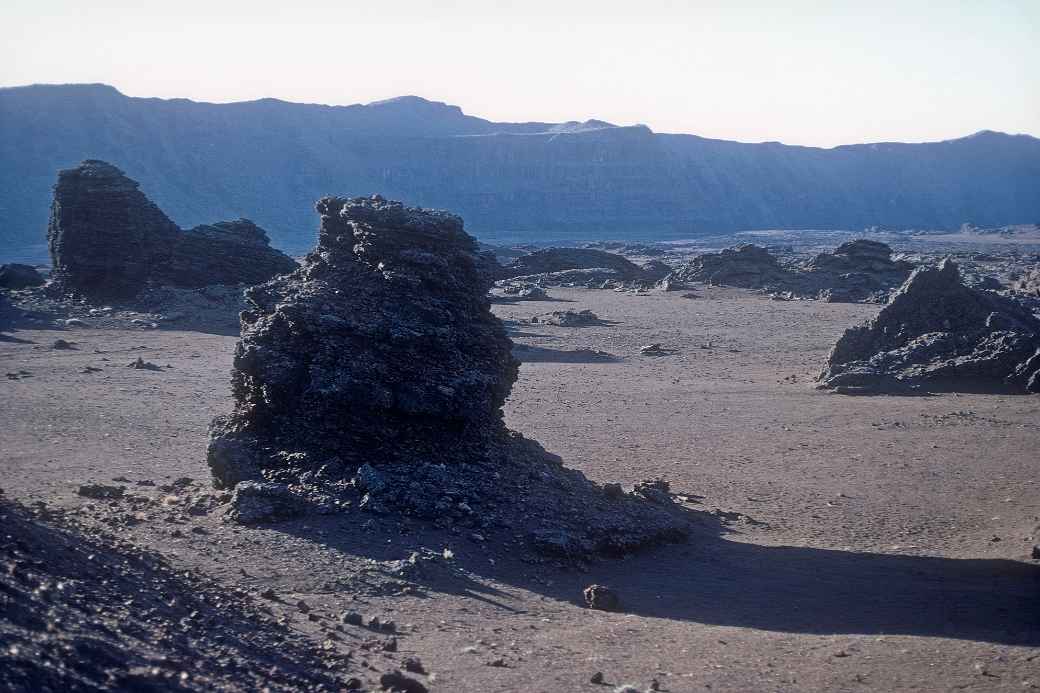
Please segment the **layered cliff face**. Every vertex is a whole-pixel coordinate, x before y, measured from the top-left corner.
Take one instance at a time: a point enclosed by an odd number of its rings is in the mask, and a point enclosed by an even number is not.
[[[494,123],[463,114],[458,108],[414,98],[353,107],[327,107],[266,100],[226,105],[130,98],[100,84],[0,89],[0,189],[5,191],[6,216],[0,243],[12,249],[37,244],[53,170],[90,156],[119,161],[183,227],[252,210],[278,246],[302,252],[313,246],[310,204],[332,187],[361,192],[380,190],[416,205],[453,209],[464,215],[471,231],[485,240],[548,241],[692,237],[698,234],[752,228],[956,228],[966,221],[986,226],[1035,222],[1040,216],[1040,139],[991,133],[937,143],[859,145],[822,149],[768,143],[750,144],[655,133],[644,127],[614,127],[609,124]]]
[[[138,184],[113,165],[97,160],[87,160],[76,168],[60,171],[54,191],[47,237],[53,268],[54,289],[58,291],[78,293],[93,298],[131,298],[149,283],[191,288],[215,284],[257,283],[295,268],[295,262],[270,246],[265,232],[250,221],[222,222],[212,226],[203,226],[184,232],[141,192]]]

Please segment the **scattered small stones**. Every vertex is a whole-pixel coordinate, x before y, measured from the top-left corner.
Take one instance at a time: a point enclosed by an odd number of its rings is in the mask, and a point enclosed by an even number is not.
[[[60,338],[53,341],[50,348],[57,350],[70,350],[74,348],[76,342],[71,342]]]
[[[427,674],[426,670],[420,659],[417,657],[407,657],[402,662],[402,668],[410,673]]]
[[[346,611],[341,614],[340,619],[344,624],[358,626],[362,626],[364,623],[364,618],[362,613]]]
[[[154,553],[75,520],[76,515],[42,507],[28,508],[0,498],[0,595],[0,639],[3,643],[0,668],[0,691],[162,690],[205,691],[338,691],[353,665],[330,656],[301,636],[274,621],[240,591],[216,584],[182,565],[176,568]]]
[[[584,599],[587,607],[593,609],[607,611],[616,611],[620,605],[620,601],[618,595],[610,588],[602,585],[594,584],[587,587],[583,592]]]

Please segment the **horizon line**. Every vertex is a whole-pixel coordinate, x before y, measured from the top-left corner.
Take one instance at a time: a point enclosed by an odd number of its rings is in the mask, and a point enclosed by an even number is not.
[[[457,110],[465,117],[475,118],[488,123],[506,125],[526,125],[530,124],[561,125],[573,123],[583,124],[593,121],[603,123],[609,128],[625,128],[642,127],[657,135],[694,137],[704,140],[752,145],[781,145],[787,147],[828,150],[850,147],[888,145],[940,144],[970,139],[981,135],[994,134],[1009,137],[1024,137],[1035,140],[1040,137],[1024,132],[1014,133],[986,128],[964,135],[945,139],[912,141],[894,140],[883,140],[863,142],[849,142],[830,146],[791,144],[776,140],[747,141],[704,136],[689,132],[659,132],[642,123],[618,125],[596,117],[590,117],[583,120],[552,121],[532,120],[498,121],[469,113],[458,105],[414,94],[406,94],[364,102],[337,104],[287,100],[270,96],[244,100],[220,101],[197,100],[187,97],[135,96],[127,94],[114,85],[104,82],[73,82],[57,83],[36,82],[28,84],[0,85],[0,91],[40,88],[83,87],[104,87],[127,99],[170,101],[186,101],[197,105],[223,106],[271,101],[292,105],[328,108],[368,108],[406,99],[414,99],[427,103]]]

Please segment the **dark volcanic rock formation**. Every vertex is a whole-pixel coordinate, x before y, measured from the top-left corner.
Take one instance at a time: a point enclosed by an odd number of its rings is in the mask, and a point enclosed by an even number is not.
[[[787,292],[792,296],[816,298],[830,302],[884,301],[889,291],[904,282],[913,266],[909,263],[891,260],[892,249],[886,244],[858,238],[840,245],[833,253],[821,253],[801,265],[783,265],[764,248],[750,244],[742,244],[720,252],[701,255],[684,264],[668,277],[665,285],[699,282],[760,290]]]
[[[215,284],[255,284],[264,282],[276,275],[293,271],[298,266],[291,258],[271,248],[266,232],[247,218],[199,226],[180,234],[174,246],[168,271],[159,274],[161,283],[187,288],[195,288]]]
[[[547,274],[570,270],[583,270],[602,269],[611,270],[615,273],[614,277],[620,281],[655,280],[660,277],[652,278],[639,266],[620,255],[600,250],[584,248],[547,248],[520,257],[504,267],[499,272],[498,279],[509,279],[522,276]]]
[[[317,205],[321,220],[318,245],[299,270],[246,291],[252,308],[242,314],[242,338],[236,350],[232,383],[236,406],[231,415],[214,420],[208,459],[217,487],[237,488],[230,515],[248,523],[287,516],[311,508],[324,513],[353,507],[376,513],[395,512],[429,519],[441,526],[460,525],[487,533],[508,532],[508,542],[520,531],[540,550],[566,555],[594,551],[623,551],[650,542],[681,538],[686,525],[675,509],[652,506],[632,496],[612,499],[577,472],[564,469],[557,458],[504,427],[501,409],[518,372],[503,325],[491,312],[487,294],[492,278],[458,216],[414,208],[375,198],[323,198]]]
[[[518,373],[503,326],[491,313],[485,296],[492,279],[481,271],[474,240],[462,230],[462,220],[450,214],[412,209],[378,198],[323,198],[317,205],[322,219],[318,246],[301,270],[246,291],[254,308],[243,313],[242,340],[236,352],[233,388],[238,407],[219,429],[235,434],[218,438],[210,452],[215,479],[226,488],[257,473],[230,463],[225,451],[245,444],[271,444],[359,463],[371,459],[392,459],[403,454],[435,460],[464,455],[466,446],[503,431],[500,409]],[[453,449],[442,447],[449,430]]]
[[[885,293],[904,282],[913,268],[913,264],[903,261],[892,261],[892,248],[884,243],[863,239],[857,239],[842,244],[831,253],[820,253],[810,260],[799,274],[804,293],[816,293],[821,299],[833,302],[847,302],[868,300],[880,293],[883,301]]]
[[[912,388],[958,389],[1005,388],[1040,393],[1040,321],[1028,310],[1015,301],[991,292],[969,288],[962,283],[957,265],[950,259],[938,266],[917,269],[878,315],[867,324],[851,328],[838,340],[830,355],[827,367],[820,377],[821,387],[849,393],[905,390]]]
[[[0,265],[0,289],[12,289],[16,290],[34,287],[44,284],[45,280],[34,267],[27,265],[15,263]]]
[[[48,244],[54,267],[53,277],[55,289],[100,298],[131,298],[148,284],[162,284],[187,288],[216,284],[256,283],[295,269],[295,262],[270,246],[263,230],[246,220],[203,226],[184,232],[139,190],[139,186],[116,167],[102,161],[88,160],[76,168],[60,171],[55,187],[48,233]]]
[[[840,273],[848,272],[881,273],[897,271],[909,272],[914,267],[910,264],[891,260],[892,248],[885,243],[864,239],[857,239],[840,244],[832,253],[819,253],[807,264],[810,270]]]
[[[781,267],[777,259],[764,248],[751,244],[743,244],[725,249],[718,253],[710,253],[698,256],[675,271],[673,278],[681,282],[702,282],[719,285],[726,285],[747,288],[774,288],[785,286],[791,279],[790,274]]]

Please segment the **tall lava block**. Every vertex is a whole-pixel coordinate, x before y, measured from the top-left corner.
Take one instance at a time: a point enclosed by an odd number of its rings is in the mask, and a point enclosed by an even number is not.
[[[491,313],[488,295],[495,271],[454,214],[406,207],[379,197],[321,199],[316,206],[321,218],[318,244],[299,270],[246,291],[251,308],[242,314],[242,337],[235,351],[232,381],[235,409],[212,423],[208,460],[216,487],[233,489],[228,518],[246,524],[280,519],[303,512],[366,512],[423,519],[441,528],[465,528],[487,540],[562,557],[623,553],[654,543],[682,540],[689,532],[687,513],[673,501],[666,483],[654,479],[626,494],[618,484],[600,488],[537,444],[504,427],[501,408],[519,372],[503,324]]]
[[[493,280],[473,238],[463,231],[462,219],[449,213],[410,208],[379,197],[346,199],[327,197],[316,203],[321,218],[318,245],[298,271],[246,291],[252,309],[242,314],[242,338],[234,357],[233,390],[237,406],[230,417],[218,421],[209,457],[216,483],[227,488],[244,479],[256,478],[263,467],[284,467],[285,451],[352,464],[408,459],[453,461],[476,455],[488,438],[506,434],[500,410],[517,376],[517,365],[501,322],[491,314],[487,293]]]
[[[97,160],[86,160],[79,167],[60,171],[54,191],[48,235],[55,290],[103,299],[132,298],[149,283],[191,288],[217,284],[258,283],[296,268],[294,260],[270,247],[266,233],[249,220],[230,221],[183,231],[139,190],[139,184],[113,165]]]

